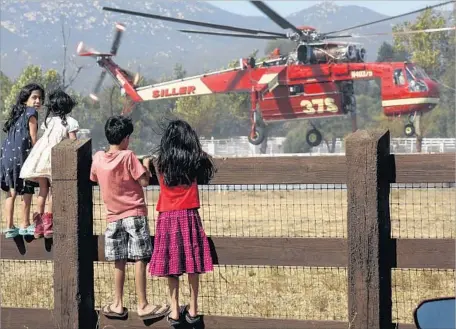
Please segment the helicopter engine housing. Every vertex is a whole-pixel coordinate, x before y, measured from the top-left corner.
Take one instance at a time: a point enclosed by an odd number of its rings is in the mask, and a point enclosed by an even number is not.
[[[330,61],[339,62],[363,62],[365,58],[366,51],[364,48],[351,44],[346,45],[340,45],[332,47],[314,47],[314,55],[318,63],[326,63]]]
[[[315,60],[314,51],[313,47],[306,44],[300,44],[297,48],[296,50],[297,54],[296,53],[297,59],[298,61],[303,63],[308,64],[312,63]]]

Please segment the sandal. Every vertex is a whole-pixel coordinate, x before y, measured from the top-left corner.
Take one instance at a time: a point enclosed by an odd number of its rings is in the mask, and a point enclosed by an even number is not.
[[[6,238],[8,239],[17,237],[19,233],[19,229],[14,226],[11,228],[9,228],[4,231],[5,235],[5,239]]]
[[[169,324],[173,327],[177,327],[181,325],[182,323],[181,318],[185,313],[188,305],[184,305],[180,307],[179,312],[179,319],[177,319],[177,320],[170,317],[171,312],[169,312],[166,319]]]
[[[182,322],[181,323],[180,319],[178,320],[171,318],[169,314],[167,316],[167,321],[171,327],[175,327],[173,328],[180,326]]]
[[[191,324],[195,324],[201,321],[201,319],[200,315],[197,315],[193,317],[189,315],[188,309],[189,305],[186,305],[182,313],[185,315],[185,319],[187,323]]]
[[[29,235],[33,236],[35,231],[35,224],[32,224],[24,228],[19,228],[18,233],[18,234],[23,236],[28,235]]]
[[[169,313],[170,307],[169,305],[165,305],[159,306],[157,305],[152,311],[139,317],[142,320],[148,320],[157,318],[168,315]],[[162,312],[158,313],[158,309],[159,310],[164,306],[165,306],[164,310]]]
[[[118,318],[120,319],[126,317],[128,313],[128,309],[124,307],[122,313],[118,313],[111,310],[110,305],[108,304],[103,307],[101,311],[103,315],[104,315],[108,318]]]

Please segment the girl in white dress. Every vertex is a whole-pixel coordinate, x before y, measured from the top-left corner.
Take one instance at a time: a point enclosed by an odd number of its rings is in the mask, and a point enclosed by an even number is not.
[[[77,104],[75,100],[62,90],[59,89],[50,94],[45,118],[41,128],[45,130],[42,136],[33,147],[22,168],[20,174],[20,178],[34,181],[39,183],[39,195],[37,199],[37,204],[38,210],[33,216],[35,223],[35,238],[39,238],[43,237],[48,238],[52,237],[53,232],[52,225],[53,220],[52,211],[52,197],[49,191],[52,182],[51,171],[51,152],[52,148],[63,140],[69,138],[75,140],[77,139],[76,134],[79,128],[78,122],[73,118],[68,115]],[[49,194],[49,199],[48,212],[45,213],[45,207],[46,199]]]

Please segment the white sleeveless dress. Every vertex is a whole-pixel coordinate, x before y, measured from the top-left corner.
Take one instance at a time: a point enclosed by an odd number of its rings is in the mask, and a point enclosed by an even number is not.
[[[51,152],[52,148],[64,139],[68,138],[68,133],[75,132],[79,129],[79,124],[73,117],[68,116],[66,117],[67,125],[63,125],[60,117],[51,117],[47,119],[47,128],[43,123],[40,128],[45,130],[44,131],[43,135],[39,138],[36,144],[32,148],[27,158],[22,167],[20,174],[20,178],[36,182],[38,178],[44,177],[52,181],[51,172]]]

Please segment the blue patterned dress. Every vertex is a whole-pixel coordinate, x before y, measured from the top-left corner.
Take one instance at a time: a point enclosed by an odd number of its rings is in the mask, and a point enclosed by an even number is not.
[[[38,121],[38,113],[35,108],[27,107],[15,123],[10,128],[8,132],[7,137],[3,142],[0,152],[0,175],[1,189],[7,192],[11,189],[15,190],[17,194],[21,195],[34,193],[34,188],[37,184],[29,181],[25,181],[19,177],[22,166],[26,159],[32,147],[32,143],[29,128],[29,120],[34,115]]]

